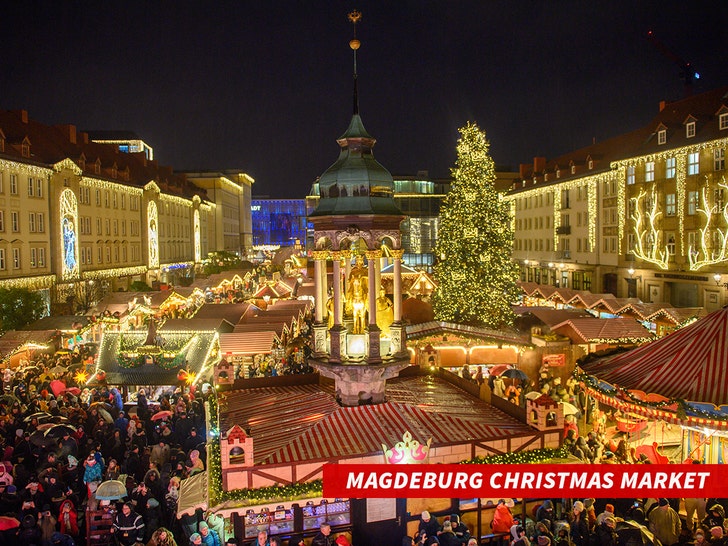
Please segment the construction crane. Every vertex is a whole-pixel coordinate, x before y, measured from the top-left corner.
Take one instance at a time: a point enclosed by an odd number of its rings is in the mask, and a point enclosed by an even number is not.
[[[664,55],[680,67],[680,76],[684,83],[684,92],[686,97],[692,95],[693,83],[700,78],[700,74],[694,70],[691,64],[676,54],[663,43],[660,39],[655,36],[654,32],[651,29],[647,34],[647,39]]]

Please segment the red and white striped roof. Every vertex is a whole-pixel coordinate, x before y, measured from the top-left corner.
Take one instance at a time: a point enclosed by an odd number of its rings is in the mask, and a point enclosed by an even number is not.
[[[262,353],[266,354],[271,352],[274,343],[277,338],[276,332],[272,331],[264,331],[260,332],[232,333],[222,333],[219,337],[220,352],[224,355],[253,355]]]
[[[435,378],[410,377],[390,380],[387,385],[387,403],[354,407],[339,407],[332,392],[315,385],[250,389],[231,392],[226,395],[228,411],[221,411],[221,430],[226,431],[236,424],[247,427],[255,441],[255,464],[269,464],[331,460],[371,455],[382,451],[382,444],[391,446],[400,441],[405,431],[410,431],[415,439],[425,444],[431,437],[433,447],[471,442],[477,440],[486,442],[507,437],[533,435],[532,429],[441,379]]]
[[[648,341],[654,337],[651,332],[635,320],[624,318],[605,319],[591,318],[573,318],[551,327],[552,331],[569,337],[576,344],[597,343],[604,343],[617,342],[624,339],[634,339],[638,342]]]
[[[711,403],[717,406],[728,404],[728,308],[723,308],[694,323],[658,340],[627,352],[585,363],[582,367],[585,372],[605,382],[627,389],[659,394],[669,399],[675,398],[693,402]]]

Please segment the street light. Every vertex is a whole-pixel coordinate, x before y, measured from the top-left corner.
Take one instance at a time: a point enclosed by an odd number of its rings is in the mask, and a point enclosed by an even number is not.
[[[714,273],[713,278],[716,284],[716,286],[721,286],[728,289],[728,282],[721,282],[723,276],[719,273]]]
[[[631,280],[632,279],[636,281],[641,280],[642,280],[642,276],[640,275],[634,277],[635,270],[633,268],[629,268],[628,271]]]

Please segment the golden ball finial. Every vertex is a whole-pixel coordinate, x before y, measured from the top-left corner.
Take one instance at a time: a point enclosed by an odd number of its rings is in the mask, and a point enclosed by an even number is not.
[[[351,39],[349,43],[351,49],[355,51],[359,49],[361,44],[359,40],[357,39]]]

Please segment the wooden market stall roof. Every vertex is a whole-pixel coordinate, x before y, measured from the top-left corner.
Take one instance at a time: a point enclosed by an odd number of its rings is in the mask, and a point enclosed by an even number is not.
[[[290,324],[282,322],[267,322],[265,323],[254,322],[240,323],[235,325],[232,333],[259,332],[268,331],[272,332],[277,336],[279,340],[282,340],[285,335],[290,332]]]
[[[573,344],[625,344],[632,343],[636,344],[643,343],[653,340],[655,336],[641,324],[634,320],[626,318],[615,318],[601,319],[593,317],[589,318],[573,318],[555,325],[551,328],[553,332],[570,338]]]
[[[0,360],[4,360],[19,351],[23,350],[30,345],[39,345],[46,346],[50,344],[56,333],[56,329],[51,329],[47,330],[11,330],[7,332],[0,337]]]
[[[336,401],[333,390],[313,384],[282,387],[250,388],[226,393],[227,412],[221,411],[221,430],[225,433],[235,425],[248,429],[255,440],[255,464],[270,464],[334,460],[381,453],[381,444],[389,446],[401,441],[404,431],[410,431],[415,439],[424,444],[431,438],[433,447],[538,434],[533,429],[440,378],[419,376],[391,379],[387,383],[387,403],[342,408]]]
[[[187,319],[169,319],[157,330],[161,333],[168,331],[213,331],[221,333],[226,332],[232,332],[235,326],[223,318],[198,318],[195,317]]]
[[[256,306],[250,303],[218,303],[220,304],[205,303],[198,309],[193,318],[198,319],[204,319],[217,318],[224,319],[234,325],[241,321],[246,316],[251,316],[260,310]]]
[[[728,404],[728,308],[723,308],[683,328],[660,339],[623,353],[598,359],[582,364],[583,371],[603,382],[625,389],[657,394],[668,399],[677,399],[720,406]]]
[[[408,325],[406,328],[407,339],[413,339],[420,338],[432,335],[454,334],[466,337],[499,341],[506,343],[512,343],[518,345],[530,345],[529,336],[515,331],[510,332],[503,330],[492,330],[484,328],[440,321],[430,321],[430,322]]]
[[[68,315],[61,315],[57,316],[50,316],[44,317],[20,328],[22,330],[32,330],[36,331],[57,330],[66,333],[82,330],[90,324],[90,317],[86,316]]]
[[[246,355],[269,354],[278,339],[276,332],[270,331],[221,333],[219,339],[220,351],[222,355]]]
[[[587,318],[592,316],[586,310],[574,308],[575,309],[566,308],[558,309],[551,307],[531,307],[524,306],[515,308],[513,312],[522,317],[526,315],[531,315],[536,319],[545,325],[551,328],[568,320],[578,318]]]

